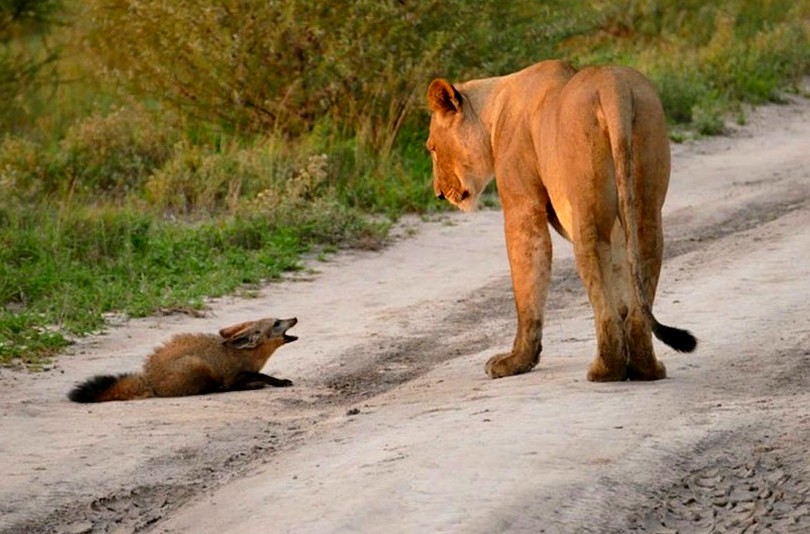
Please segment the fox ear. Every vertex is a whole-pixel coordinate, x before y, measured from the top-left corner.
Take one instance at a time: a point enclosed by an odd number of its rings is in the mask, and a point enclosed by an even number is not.
[[[250,321],[222,328],[219,332],[220,336],[226,339],[231,338],[235,333],[248,327],[254,322]]]
[[[455,87],[446,80],[441,78],[437,78],[432,81],[428,88],[427,97],[428,105],[431,111],[441,114],[448,114],[457,113],[462,110],[462,95]]]
[[[252,327],[248,327],[235,333],[223,341],[224,345],[238,349],[249,349],[256,348],[264,337],[262,330],[260,328]]]
[[[263,331],[253,322],[246,322],[220,329],[219,335],[224,338],[224,345],[238,349],[243,349],[256,348],[263,337]]]

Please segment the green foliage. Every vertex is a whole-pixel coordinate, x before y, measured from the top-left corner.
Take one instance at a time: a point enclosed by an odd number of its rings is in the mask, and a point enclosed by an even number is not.
[[[668,118],[675,124],[690,124],[702,134],[717,134],[723,130],[724,116],[742,102],[760,103],[779,99],[778,91],[792,80],[798,81],[810,68],[810,5],[806,2],[788,2],[781,0],[728,0],[712,3],[695,0],[623,0],[595,2],[596,24],[563,43],[561,50],[578,56],[584,63],[614,61],[631,64],[649,74],[658,85]]]
[[[371,0],[338,3],[301,0],[246,2],[240,0],[168,2],[153,0],[134,3],[123,0],[91,0],[88,15],[95,23],[90,32],[96,55],[123,81],[140,93],[162,98],[192,115],[243,132],[273,132],[293,136],[312,130],[318,122],[329,120],[338,131],[348,131],[379,149],[390,149],[394,137],[415,109],[420,109],[425,84],[438,68],[446,75],[518,68],[536,55],[524,18],[514,8],[521,2],[500,0],[429,2],[382,2]],[[489,53],[501,47],[499,55]]]
[[[49,191],[65,191],[66,184],[74,191],[90,193],[104,193],[111,196],[122,197],[132,191],[138,191],[143,182],[169,158],[171,147],[177,136],[171,125],[157,121],[151,114],[138,107],[122,107],[105,114],[95,113],[85,119],[77,121],[69,128],[61,142],[50,172]]]
[[[14,199],[18,201],[33,201],[40,191],[41,185],[45,180],[47,173],[43,160],[44,156],[41,148],[37,143],[21,138],[7,136],[0,141],[0,192],[9,199]]]
[[[3,104],[0,108],[0,132],[14,128],[26,119],[25,97],[52,77],[53,73],[52,67],[59,54],[47,46],[45,39],[53,19],[61,10],[62,0],[0,0],[0,100]]]
[[[0,364],[7,364],[13,361],[17,361],[35,370],[43,366],[45,360],[54,355],[70,343],[64,335],[50,329],[47,325],[46,317],[28,312],[10,314],[0,311]]]
[[[341,206],[319,200],[320,210],[309,212],[285,208],[269,210],[260,205],[242,214],[192,225],[160,221],[146,213],[129,208],[64,206],[57,212],[0,205],[0,365],[16,358],[33,362],[37,356],[47,356],[66,344],[66,334],[83,334],[102,327],[104,314],[115,311],[138,317],[159,312],[198,310],[205,307],[206,300],[278,277],[282,272],[298,268],[300,254],[321,243],[327,246],[355,241],[367,245],[381,240],[386,227],[368,222],[359,214]],[[62,330],[54,331],[51,325],[60,325]]]
[[[150,177],[145,186],[145,197],[149,204],[163,211],[178,215],[186,215],[203,213],[214,214],[225,212],[236,213],[242,200],[249,200],[272,184],[282,184],[293,175],[296,162],[290,161],[289,151],[278,142],[262,137],[252,141],[248,147],[232,142],[218,148],[181,142],[174,146],[172,157]]]
[[[31,199],[56,196],[61,197],[79,195],[93,200],[101,195],[108,198],[121,198],[134,191],[140,191],[144,181],[170,157],[171,145],[177,134],[170,125],[156,121],[151,114],[139,107],[122,107],[105,114],[95,113],[72,124],[55,147],[44,147],[25,138],[6,136],[0,143],[0,178],[11,192],[19,197]]]

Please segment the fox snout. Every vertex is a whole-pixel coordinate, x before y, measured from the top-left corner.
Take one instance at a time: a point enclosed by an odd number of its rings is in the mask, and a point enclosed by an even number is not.
[[[283,339],[284,343],[288,343],[296,341],[298,337],[294,335],[287,334],[287,330],[288,330],[298,323],[298,319],[294,317],[287,319],[277,320],[274,326],[274,335],[277,331],[280,333],[276,335],[281,335]]]

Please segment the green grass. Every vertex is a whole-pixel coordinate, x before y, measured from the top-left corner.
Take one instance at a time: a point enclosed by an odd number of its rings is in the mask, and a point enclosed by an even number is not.
[[[431,162],[424,149],[428,117],[423,104],[424,90],[433,76],[456,80],[503,74],[547,57],[562,57],[579,65],[612,62],[635,66],[657,83],[674,139],[722,133],[729,118],[744,124],[746,105],[778,101],[810,72],[810,3],[787,0],[684,0],[548,1],[537,7],[518,0],[451,0],[440,4],[356,2],[344,10],[306,0],[249,5],[232,0],[175,5],[156,0],[139,1],[137,8],[108,0],[30,0],[42,9],[19,19],[6,18],[0,1],[0,93],[10,105],[0,110],[0,365],[22,364],[37,369],[75,337],[104,328],[106,314],[199,313],[209,298],[232,293],[250,294],[260,285],[300,266],[302,254],[311,252],[320,260],[344,246],[378,247],[391,221],[406,211],[427,214],[450,208],[432,198]]]
[[[57,212],[0,210],[0,296],[0,365],[17,360],[34,366],[66,345],[68,336],[85,334],[103,328],[105,313],[120,312],[136,317],[159,313],[194,312],[205,308],[207,299],[254,288],[300,266],[300,255],[322,245],[332,251],[337,244],[380,243],[386,226],[368,222],[358,214],[344,209],[329,209],[318,217],[330,219],[327,233],[324,220],[311,217],[284,220],[257,213],[190,224],[179,224],[163,221],[131,209],[106,207],[102,208],[80,208]]]
[[[701,135],[715,135],[723,132],[725,120],[732,113],[739,117],[743,104],[760,104],[780,101],[784,90],[796,90],[798,81],[810,71],[810,3],[781,0],[727,0],[711,3],[694,0],[621,0],[597,4],[600,15],[561,45],[560,51],[574,57],[581,63],[614,62],[632,65],[648,75],[658,86],[668,119],[679,135],[686,129]]]

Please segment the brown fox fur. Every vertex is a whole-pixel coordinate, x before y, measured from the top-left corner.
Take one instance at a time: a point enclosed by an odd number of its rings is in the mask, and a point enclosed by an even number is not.
[[[262,388],[266,385],[285,387],[293,385],[290,380],[276,378],[259,372],[276,349],[284,344],[294,341],[298,338],[285,332],[297,323],[297,318],[283,319],[266,318],[261,320],[242,323],[224,328],[219,332],[219,336],[211,334],[178,334],[151,354],[144,365],[142,372],[137,374],[107,375],[96,376],[74,387],[67,396],[70,400],[82,403],[137,399],[153,397],[171,397]]]

